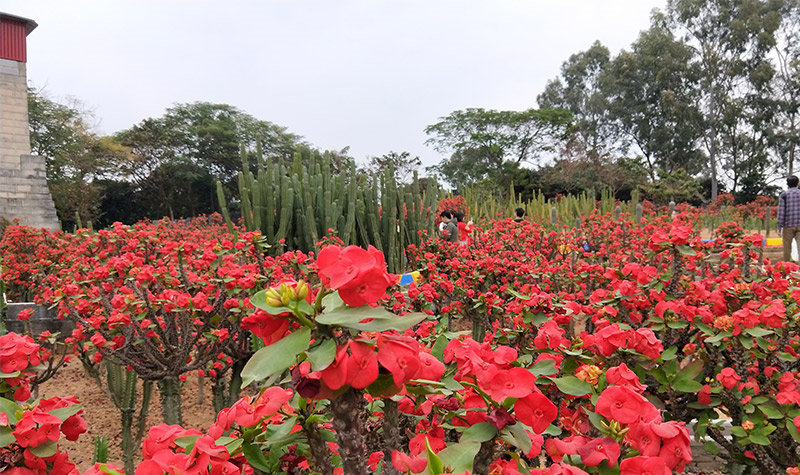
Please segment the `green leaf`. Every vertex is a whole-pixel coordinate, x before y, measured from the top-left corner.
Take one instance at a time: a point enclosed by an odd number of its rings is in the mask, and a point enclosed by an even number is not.
[[[245,441],[242,445],[242,450],[249,465],[256,469],[266,473],[273,473],[268,462],[260,448],[256,445]]]
[[[444,466],[442,461],[440,457],[433,452],[429,442],[429,440],[426,436],[425,441],[427,453],[428,465],[429,472],[432,474],[440,474],[444,472]]]
[[[707,452],[713,455],[716,455],[720,453],[720,450],[716,443],[712,441],[707,441],[704,443],[704,447]]]
[[[677,245],[676,248],[682,255],[690,256],[694,256],[696,255],[696,251],[694,249],[687,245]]]
[[[179,437],[174,440],[176,445],[185,449],[187,453],[191,451],[191,449],[196,441],[201,435],[190,435],[188,436]]]
[[[519,448],[522,453],[527,454],[532,449],[532,442],[522,423],[517,422],[516,424],[508,425],[504,428],[503,440]]]
[[[442,382],[444,384],[445,388],[451,391],[460,391],[464,389],[464,386],[459,383],[459,382],[454,380],[451,376],[447,378],[443,379]]]
[[[783,418],[783,413],[778,409],[770,405],[764,404],[757,407],[770,419],[779,419]]]
[[[310,342],[310,329],[303,328],[287,336],[277,342],[260,349],[254,354],[246,364],[241,373],[242,379],[242,388],[246,387],[253,382],[262,380],[286,369],[296,363],[297,355],[306,350]]]
[[[308,352],[308,358],[311,365],[312,371],[321,371],[328,367],[334,360],[336,355],[336,342],[332,339],[325,339],[319,344],[311,348]]]
[[[591,423],[596,429],[601,431],[605,430],[602,425],[605,421],[605,419],[597,413],[586,410],[584,410]]]
[[[322,301],[322,305],[326,313],[333,311],[338,308],[346,305],[344,303],[339,294],[338,290],[325,296]]]
[[[449,473],[461,473],[473,470],[473,461],[480,448],[481,444],[476,441],[469,441],[450,445],[437,454],[443,466],[449,470]],[[443,471],[439,472],[431,471],[432,474],[444,473]]]
[[[674,380],[671,386],[676,390],[680,392],[687,393],[697,393],[702,389],[703,385],[698,382],[694,380],[678,379]]]
[[[661,357],[662,361],[668,361],[672,360],[676,358],[677,350],[677,346],[673,346],[662,352]]]
[[[772,334],[775,332],[772,330],[770,330],[759,327],[754,327],[752,328],[746,328],[745,327],[744,332],[749,334],[755,337],[761,337]]]
[[[574,376],[566,376],[559,378],[552,378],[551,380],[555,383],[559,390],[565,394],[575,396],[583,396],[592,392],[592,386],[588,383],[579,379]]]
[[[555,368],[555,360],[549,358],[545,358],[533,365],[532,367],[528,368],[531,373],[536,376],[545,375],[552,375],[557,373],[557,370]]]
[[[16,440],[14,436],[12,435],[13,429],[7,426],[0,426],[0,448],[8,446]]]
[[[796,442],[800,442],[800,433],[798,433],[798,429],[792,421],[793,420],[787,420],[786,423],[786,427],[788,431],[792,437]]]
[[[684,321],[670,321],[666,323],[666,326],[672,329],[682,329],[687,327],[688,323]]]
[[[4,398],[0,398],[0,412],[5,413],[8,417],[10,425],[16,425],[19,420],[16,414],[17,412],[22,410],[22,408],[14,402],[10,400]]]
[[[325,325],[340,326],[361,331],[370,331],[379,332],[391,330],[403,331],[416,325],[428,317],[423,313],[411,313],[401,316],[389,312],[383,308],[377,307],[361,306],[363,307],[341,307],[332,312],[322,314],[316,317],[316,322]],[[373,319],[367,323],[362,321],[367,319]]]
[[[474,425],[466,429],[459,440],[463,442],[470,441],[483,442],[493,439],[497,434],[497,429],[488,422],[483,422]]]
[[[49,440],[45,442],[34,447],[28,447],[29,451],[38,457],[43,458],[51,457],[56,453],[57,449],[57,442]]]
[[[546,429],[542,432],[542,435],[548,435],[556,437],[561,435],[562,431],[560,428],[552,424],[549,424]]]
[[[124,473],[114,469],[110,468],[107,464],[103,463],[98,465],[98,470],[102,473],[104,473],[110,475],[124,475]]]
[[[742,427],[738,426],[731,426],[730,431],[731,429],[731,432],[734,436],[742,438],[747,437],[747,433],[746,432]]]
[[[721,342],[724,338],[728,338],[732,336],[731,332],[724,331],[726,332],[721,332],[709,338],[705,339],[706,344],[707,343],[716,343]]]
[[[250,297],[250,302],[256,307],[272,315],[278,315],[284,313],[290,313],[293,311],[286,307],[274,307],[270,305],[266,301],[266,294],[267,290],[262,290]]]
[[[785,362],[796,362],[798,359],[794,356],[787,352],[782,352],[778,354],[778,359]]]
[[[78,404],[74,404],[74,405],[66,407],[50,410],[49,414],[53,415],[59,418],[62,422],[71,416],[79,412],[83,408]]]
[[[703,360],[697,359],[681,370],[675,377],[675,379],[690,379],[692,380],[698,376],[702,372],[704,363]]]
[[[295,427],[297,420],[296,416],[288,419],[284,423],[277,425],[268,425],[265,434],[266,441],[268,445],[272,446],[275,444],[279,444],[284,445],[287,440],[286,437],[290,435],[291,430]]]
[[[231,455],[239,449],[244,441],[243,439],[238,438],[226,444],[225,445],[226,450],[228,451],[229,455]]]
[[[755,433],[751,433],[749,437],[749,440],[753,443],[759,445],[765,446],[769,446],[771,444],[770,443],[769,439],[765,436],[761,434]]]
[[[440,335],[437,339],[433,345],[431,349],[431,354],[439,360],[439,361],[443,361],[444,357],[444,350],[448,344],[450,342],[445,335]]]
[[[740,335],[738,339],[744,348],[748,349],[752,349],[754,345],[753,338],[745,335]]]

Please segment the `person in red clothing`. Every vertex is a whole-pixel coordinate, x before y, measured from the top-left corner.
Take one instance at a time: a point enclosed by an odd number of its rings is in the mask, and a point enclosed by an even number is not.
[[[464,213],[458,212],[454,212],[454,216],[458,222],[459,234],[459,245],[465,246],[469,244],[471,232],[472,232],[472,220],[466,223],[464,221],[465,217]]]

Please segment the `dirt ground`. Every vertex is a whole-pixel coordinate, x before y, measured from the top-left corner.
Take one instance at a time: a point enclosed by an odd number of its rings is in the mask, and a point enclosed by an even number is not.
[[[54,378],[46,382],[40,387],[39,396],[43,398],[76,395],[83,408],[88,430],[74,443],[61,438],[60,443],[68,452],[72,460],[81,472],[91,467],[94,449],[93,442],[95,436],[106,436],[109,441],[109,462],[122,467],[122,460],[120,447],[121,437],[121,414],[90,376],[86,375],[79,361],[73,360],[60,369]],[[211,385],[207,379],[204,385],[204,404],[198,404],[198,378],[194,376],[187,379],[182,391],[184,427],[203,430],[213,423],[215,416],[211,402]],[[156,386],[153,392],[149,415],[147,419],[147,428],[162,423],[158,391]],[[141,401],[141,390],[136,399]],[[141,452],[137,452],[137,457],[141,459]]]

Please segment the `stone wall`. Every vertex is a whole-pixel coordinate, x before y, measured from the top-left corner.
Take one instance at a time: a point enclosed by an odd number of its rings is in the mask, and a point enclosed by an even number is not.
[[[60,227],[52,199],[47,185],[44,158],[31,155],[28,120],[26,67],[25,63],[0,58],[0,216],[9,220],[17,218],[23,223],[35,227],[42,227],[56,229]]]
[[[44,159],[40,156],[28,155],[17,156],[16,166],[9,166],[4,163],[0,170],[0,216],[10,220],[17,218],[24,224],[37,228],[60,229],[58,218],[47,184]]]

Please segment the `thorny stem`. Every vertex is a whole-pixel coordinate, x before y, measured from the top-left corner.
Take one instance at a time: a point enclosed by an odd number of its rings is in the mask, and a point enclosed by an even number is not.
[[[307,437],[312,460],[314,468],[324,475],[333,475],[333,468],[331,460],[331,452],[316,423],[307,421],[310,413],[307,408],[300,412],[306,421],[303,425],[303,429]]]
[[[332,417],[332,423],[338,443],[344,471],[348,475],[369,475],[366,463],[366,454],[363,435],[361,431],[361,414],[364,403],[363,395],[352,387],[339,396],[331,400],[330,406]]]

